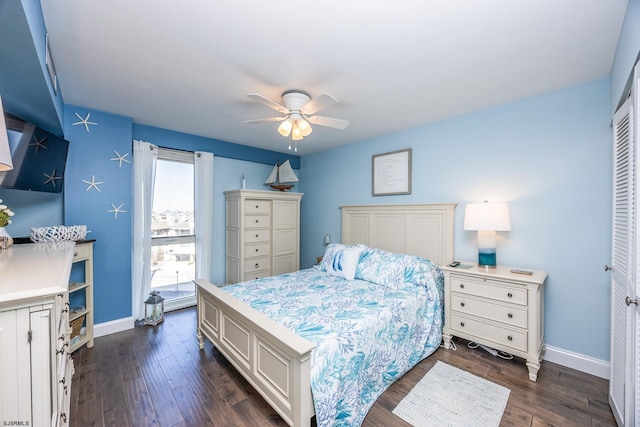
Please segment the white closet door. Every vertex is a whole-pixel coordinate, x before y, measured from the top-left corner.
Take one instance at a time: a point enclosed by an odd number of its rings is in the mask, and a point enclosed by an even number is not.
[[[638,165],[640,165],[640,154],[638,132],[638,125],[640,121],[640,64],[636,63],[634,70],[632,89],[632,106],[631,111],[633,115],[633,138],[635,150],[636,178],[635,207],[636,211],[635,224],[635,274],[632,281],[629,281],[628,289],[629,293],[626,301],[629,324],[627,334],[629,341],[629,350],[627,366],[629,370],[627,377],[628,383],[626,401],[631,406],[628,411],[630,417],[625,425],[640,425],[640,401],[638,403],[640,383],[640,307],[640,237],[637,232],[640,228],[640,196],[638,192],[640,185],[640,177],[638,171]]]
[[[633,341],[629,333],[633,326],[632,311],[628,309],[625,299],[629,294],[629,288],[635,283],[636,257],[636,226],[637,221],[636,206],[637,182],[636,178],[637,164],[634,132],[632,99],[630,97],[614,116],[613,131],[614,157],[613,219],[612,240],[611,319],[611,348],[609,401],[619,426],[633,426],[633,392],[631,372]]]

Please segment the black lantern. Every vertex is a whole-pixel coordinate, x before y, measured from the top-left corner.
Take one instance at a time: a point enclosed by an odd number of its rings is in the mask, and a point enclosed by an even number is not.
[[[155,326],[164,321],[164,299],[157,290],[153,290],[145,302],[145,316],[144,325],[151,325]]]

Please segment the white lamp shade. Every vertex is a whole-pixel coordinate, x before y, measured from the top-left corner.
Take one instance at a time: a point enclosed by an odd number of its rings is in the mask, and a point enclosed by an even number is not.
[[[507,231],[511,230],[510,218],[508,205],[505,203],[491,203],[486,202],[482,203],[475,203],[467,204],[465,211],[464,226],[464,230],[474,230],[479,231],[483,230],[502,231]]]
[[[12,160],[10,150],[8,137],[2,104],[1,97],[0,100],[0,172],[12,170],[13,168]]]
[[[293,120],[290,118],[288,118],[282,122],[278,128],[279,133],[283,136],[288,137],[292,129],[293,124]]]

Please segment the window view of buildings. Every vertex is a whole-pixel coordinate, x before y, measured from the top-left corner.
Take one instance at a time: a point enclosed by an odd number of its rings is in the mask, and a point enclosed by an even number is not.
[[[194,174],[193,155],[187,156],[190,161],[175,159],[176,153],[168,153],[169,158],[163,158],[163,150],[160,151],[156,167],[152,215],[151,279],[151,288],[159,291],[167,301],[191,297],[195,300],[195,286],[192,281],[195,277],[195,233],[194,210]]]
[[[160,291],[162,296],[166,299],[180,298],[194,294],[195,288],[192,282],[195,278],[195,240],[187,237],[194,235],[194,219],[193,212],[172,211],[168,210],[161,213],[153,212],[152,221],[152,238],[162,237],[161,243],[152,245],[151,287]],[[187,236],[186,242],[179,242],[178,236]]]

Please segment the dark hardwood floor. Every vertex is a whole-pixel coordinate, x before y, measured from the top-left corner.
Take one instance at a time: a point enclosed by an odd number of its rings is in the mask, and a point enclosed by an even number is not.
[[[208,341],[204,351],[199,351],[196,335],[196,310],[192,308],[166,314],[166,321],[156,328],[139,326],[131,330],[95,339],[95,346],[90,349],[83,347],[73,354],[75,369],[72,386],[70,423],[72,427],[105,426],[285,426],[280,418]],[[507,361],[494,357],[483,351],[468,349],[465,341],[457,340],[457,351],[439,349],[396,382],[380,397],[365,419],[363,426],[408,426],[391,412],[397,404],[438,360],[442,361],[509,388],[511,392],[501,426],[616,426],[608,404],[608,381],[549,362],[543,362],[537,382],[528,381],[526,367],[522,359]]]

